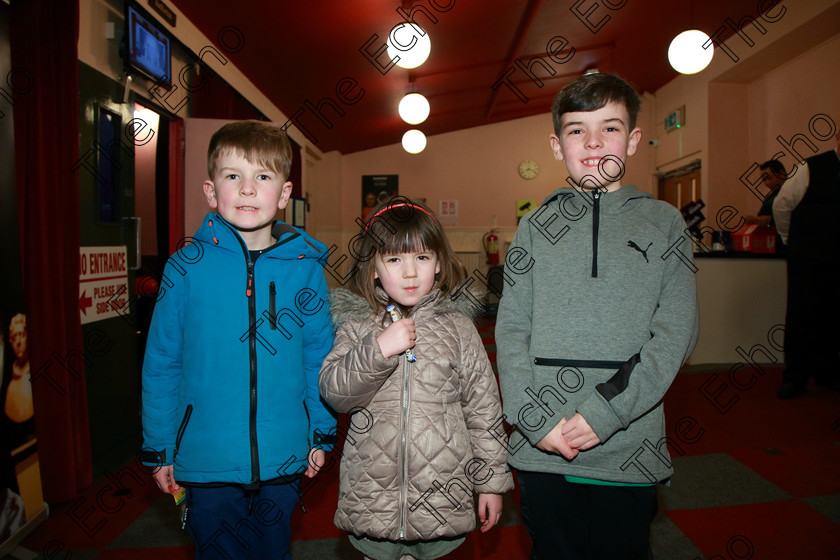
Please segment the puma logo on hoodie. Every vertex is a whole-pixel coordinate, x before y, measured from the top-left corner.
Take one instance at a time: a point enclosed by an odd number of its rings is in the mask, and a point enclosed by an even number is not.
[[[647,252],[651,246],[652,242],[649,243],[647,247],[643,250],[632,240],[628,240],[627,245],[633,248],[642,254],[646,262],[649,262]]]

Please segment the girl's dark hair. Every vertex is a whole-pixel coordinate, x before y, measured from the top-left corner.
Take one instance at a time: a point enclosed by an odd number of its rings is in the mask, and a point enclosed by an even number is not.
[[[611,74],[595,73],[589,73],[578,78],[561,89],[556,96],[552,106],[552,110],[555,133],[560,137],[561,119],[563,114],[570,112],[589,112],[598,110],[613,101],[626,107],[629,119],[629,132],[635,128],[638,113],[640,109],[640,98],[631,85],[620,77]]]
[[[366,299],[374,310],[383,312],[387,304],[377,297],[376,288],[381,286],[375,275],[375,260],[378,256],[420,251],[430,251],[436,254],[441,271],[436,275],[434,289],[440,289],[443,296],[450,296],[459,289],[467,274],[464,266],[451,248],[442,226],[432,211],[424,204],[411,201],[403,197],[396,197],[379,205],[372,211],[363,231],[359,243],[355,244],[353,253],[355,258],[354,271],[350,285],[352,290]]]

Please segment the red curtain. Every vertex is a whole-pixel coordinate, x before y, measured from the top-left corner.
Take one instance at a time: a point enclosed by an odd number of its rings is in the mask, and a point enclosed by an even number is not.
[[[37,436],[44,497],[49,503],[69,500],[93,481],[81,328],[77,303],[79,296],[79,252],[80,240],[78,175],[73,169],[79,157],[79,118],[77,49],[79,20],[78,0],[12,0],[10,6],[11,66],[25,68],[33,77],[33,89],[15,99],[14,110],[15,155],[24,289],[27,301],[27,328]]]

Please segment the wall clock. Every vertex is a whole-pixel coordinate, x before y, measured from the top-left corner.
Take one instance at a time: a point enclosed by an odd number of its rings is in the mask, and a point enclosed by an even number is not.
[[[538,164],[535,160],[526,159],[521,162],[518,167],[518,171],[520,176],[524,179],[531,179],[535,178],[538,174],[540,169]]]

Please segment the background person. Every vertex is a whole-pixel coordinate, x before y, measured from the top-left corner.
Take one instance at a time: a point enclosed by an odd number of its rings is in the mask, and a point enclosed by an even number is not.
[[[787,299],[784,340],[785,371],[776,395],[781,399],[794,399],[802,393],[809,378],[813,376],[818,385],[840,391],[840,279],[840,245],[838,241],[837,222],[840,212],[840,131],[835,134],[836,148],[814,156],[799,164],[780,190],[773,205],[773,212],[778,233],[787,247]]]

